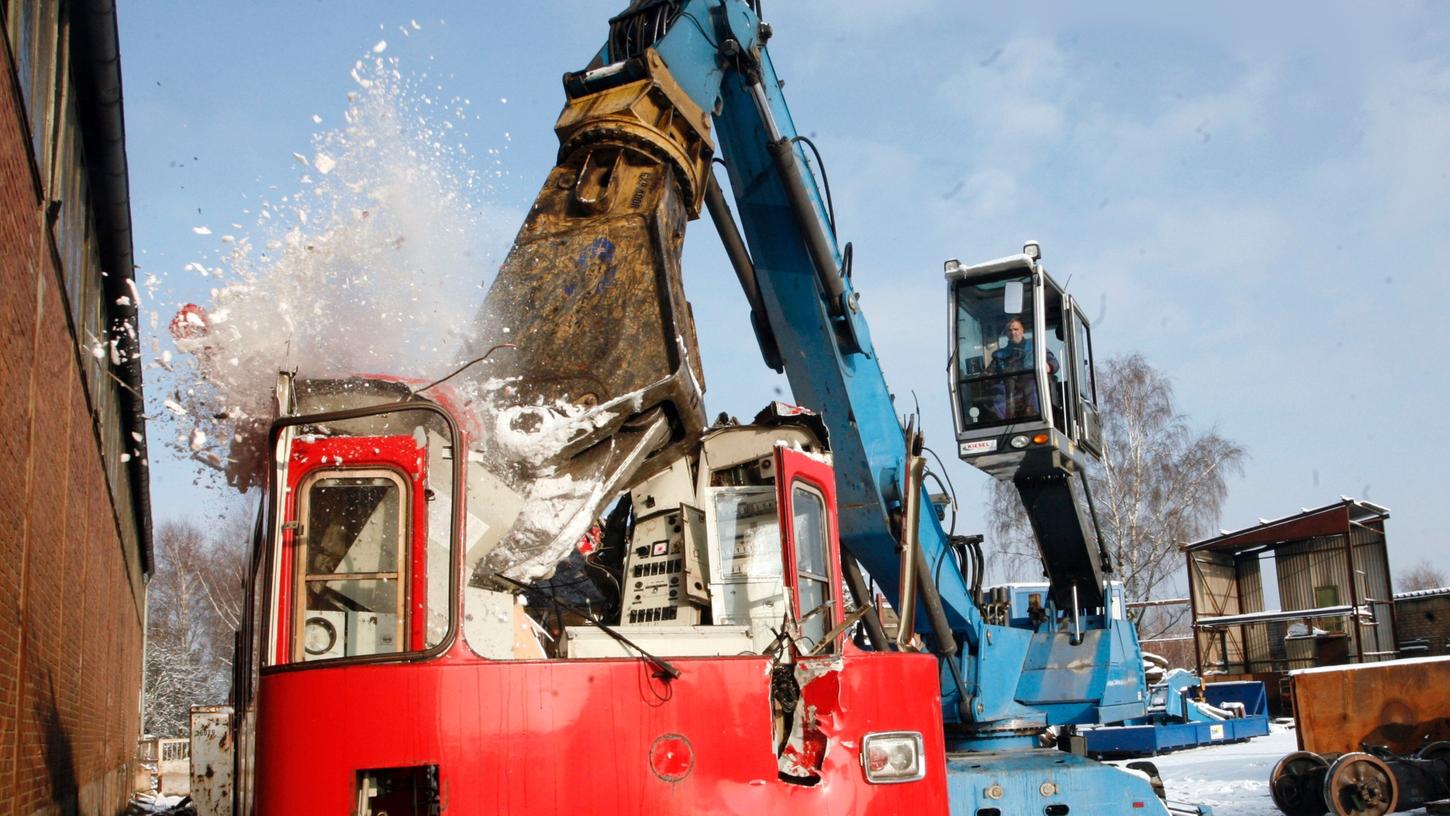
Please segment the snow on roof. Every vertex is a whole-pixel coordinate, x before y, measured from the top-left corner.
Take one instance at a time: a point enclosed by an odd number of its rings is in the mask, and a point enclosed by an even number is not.
[[[1379,668],[1383,669],[1408,665],[1450,663],[1450,656],[1433,656],[1367,663],[1316,667],[1289,671],[1289,676],[1296,676],[1305,674],[1324,673],[1342,671],[1356,671]]]
[[[1231,550],[1253,546],[1300,539],[1331,532],[1343,532],[1343,522],[1346,517],[1351,522],[1366,524],[1387,519],[1390,514],[1389,509],[1371,502],[1341,495],[1340,500],[1315,508],[1301,508],[1301,512],[1274,519],[1258,519],[1258,523],[1235,531],[1220,530],[1218,535],[1179,545],[1181,550],[1188,551],[1207,549],[1214,550]]]
[[[1450,587],[1441,587],[1437,588],[1425,589],[1395,593],[1393,597],[1395,601],[1433,597],[1444,595],[1450,595]]]

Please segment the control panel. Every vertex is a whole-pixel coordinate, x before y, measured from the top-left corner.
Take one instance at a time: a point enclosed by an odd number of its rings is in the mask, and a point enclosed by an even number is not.
[[[637,521],[624,567],[624,600],[621,625],[694,625],[700,623],[702,611],[709,603],[704,566],[705,517],[702,511],[685,503]]]

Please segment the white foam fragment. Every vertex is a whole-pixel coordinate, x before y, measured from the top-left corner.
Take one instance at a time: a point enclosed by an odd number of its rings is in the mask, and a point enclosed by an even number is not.
[[[297,370],[302,377],[335,377],[367,372],[392,372],[404,375],[452,369],[459,337],[467,337],[482,294],[478,272],[486,243],[501,238],[480,222],[472,171],[463,147],[440,142],[438,122],[452,115],[447,104],[427,102],[420,79],[399,72],[394,60],[368,58],[351,67],[356,80],[336,130],[317,132],[309,149],[293,154],[300,176],[312,178],[255,203],[255,224],[231,229],[214,256],[185,263],[184,270],[216,279],[203,313],[187,313],[177,322],[204,335],[175,342],[171,349],[151,357],[181,383],[160,418],[186,424],[156,438],[201,462],[190,448],[190,431],[199,428],[218,450],[242,431],[236,417],[269,417],[277,370]],[[517,226],[500,224],[505,241]]]
[[[212,233],[209,227],[205,226],[195,226],[192,230],[195,234],[200,235],[211,235]]]

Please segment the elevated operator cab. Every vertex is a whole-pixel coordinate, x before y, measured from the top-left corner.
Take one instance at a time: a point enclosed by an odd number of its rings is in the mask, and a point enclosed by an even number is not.
[[[1044,271],[1037,243],[1029,241],[1020,254],[966,267],[953,258],[943,265],[950,288],[951,373],[950,389],[960,457],[997,478],[1011,478],[1024,468],[1034,472],[1066,466],[1070,471],[1085,464],[1085,456],[1101,456],[1102,446],[1089,323],[1071,297]]]
[[[1090,326],[1070,296],[1045,273],[1038,244],[1028,241],[1022,253],[968,267],[950,259],[944,266],[950,290],[951,390],[959,454],[964,461],[1002,481],[1011,481],[1021,496],[1049,578],[1052,603],[1058,610],[1089,611],[1103,608],[1107,599],[1106,580],[1113,567],[1103,547],[1084,470],[1089,457],[1100,458],[1104,450],[1092,359]]]

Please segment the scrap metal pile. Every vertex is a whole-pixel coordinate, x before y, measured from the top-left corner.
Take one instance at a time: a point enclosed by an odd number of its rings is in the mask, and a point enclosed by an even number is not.
[[[1450,658],[1431,658],[1301,670],[1291,673],[1293,701],[1301,749],[1278,761],[1270,777],[1271,794],[1276,805],[1288,816],[1318,816],[1327,812],[1340,816],[1376,816],[1415,809],[1450,797]]]

